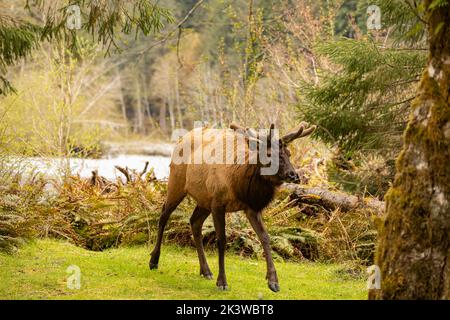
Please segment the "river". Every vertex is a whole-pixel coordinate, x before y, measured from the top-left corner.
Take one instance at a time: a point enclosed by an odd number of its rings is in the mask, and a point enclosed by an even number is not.
[[[92,176],[92,171],[98,170],[99,175],[114,181],[117,177],[124,177],[114,166],[126,167],[140,171],[144,168],[146,160],[149,162],[149,168],[153,168],[157,179],[164,180],[168,178],[169,170],[170,158],[166,156],[134,155],[126,154],[119,154],[109,156],[105,158],[97,159],[90,159],[70,158],[66,159],[58,158],[28,158],[24,160],[30,167],[39,172],[43,173],[48,177],[60,177],[65,167],[66,169],[68,164],[71,170],[71,174],[76,175],[78,174],[82,177],[88,177]]]

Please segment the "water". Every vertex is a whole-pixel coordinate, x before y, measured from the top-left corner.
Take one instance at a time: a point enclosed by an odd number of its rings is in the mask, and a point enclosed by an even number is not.
[[[79,175],[84,178],[91,177],[94,170],[98,170],[98,174],[110,180],[116,180],[117,177],[124,177],[114,166],[127,167],[131,169],[136,169],[138,172],[143,170],[146,161],[149,161],[149,169],[153,167],[157,179],[164,180],[168,178],[169,172],[170,157],[158,156],[134,155],[122,154],[100,159],[87,159],[71,158],[67,159],[51,158],[47,159],[39,158],[31,158],[27,159],[33,168],[49,177],[56,177],[61,176],[62,170],[67,164],[68,160],[73,175]]]

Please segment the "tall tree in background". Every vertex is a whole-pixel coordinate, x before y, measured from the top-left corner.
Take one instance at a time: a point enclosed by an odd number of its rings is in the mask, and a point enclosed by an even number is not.
[[[388,299],[450,299],[450,164],[450,4],[448,0],[424,0],[417,7],[417,13],[421,15],[428,29],[429,55],[427,67],[423,73],[418,90],[418,97],[413,101],[410,119],[405,133],[403,149],[397,161],[397,171],[395,181],[386,197],[387,205],[386,217],[380,233],[375,263],[380,266],[382,279],[381,290],[371,293],[371,298]]]

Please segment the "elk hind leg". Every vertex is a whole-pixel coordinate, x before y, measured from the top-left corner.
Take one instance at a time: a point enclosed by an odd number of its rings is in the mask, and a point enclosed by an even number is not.
[[[219,290],[228,290],[228,286],[225,271],[225,252],[226,244],[225,221],[225,208],[215,208],[212,213],[213,215],[214,225],[217,237],[218,248],[219,260],[219,273],[216,284]]]
[[[207,262],[203,246],[202,229],[203,224],[207,217],[209,216],[210,212],[209,210],[201,208],[197,206],[194,211],[190,219],[190,222],[193,235],[198,255],[200,267],[200,275],[211,281],[213,275],[211,271]]]

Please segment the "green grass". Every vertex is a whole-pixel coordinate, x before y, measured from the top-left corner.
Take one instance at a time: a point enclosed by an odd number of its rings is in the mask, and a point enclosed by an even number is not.
[[[218,291],[215,287],[215,280],[209,281],[200,277],[196,251],[191,248],[181,248],[167,245],[163,246],[159,270],[151,272],[148,268],[148,250],[144,247],[121,248],[100,252],[88,251],[65,242],[50,240],[39,240],[24,246],[19,252],[12,255],[0,254],[0,299],[259,299],[366,299],[367,293],[364,277],[354,278],[347,276],[342,271],[345,266],[341,265],[304,262],[300,263],[276,262],[281,288],[280,293],[273,293],[268,289],[265,278],[265,261],[243,258],[227,253],[226,262],[227,274],[230,290],[225,292]],[[78,265],[81,270],[81,288],[77,290],[68,289],[66,283],[68,275],[65,270],[71,265]],[[213,273],[217,274],[217,255],[213,252],[208,252],[208,259]]]

